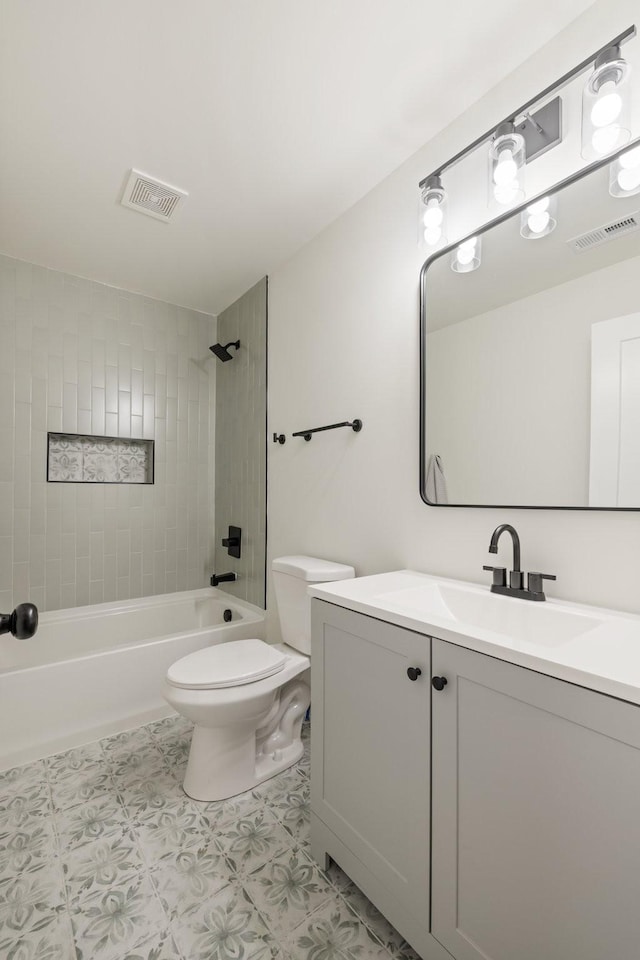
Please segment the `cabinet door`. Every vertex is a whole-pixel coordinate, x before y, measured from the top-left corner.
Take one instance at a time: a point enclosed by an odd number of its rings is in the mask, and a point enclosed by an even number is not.
[[[448,682],[442,692],[433,692],[433,748],[432,933],[459,960],[629,960],[640,955],[640,707],[566,683],[434,639],[432,650],[434,675],[444,675]]]
[[[427,917],[429,898],[429,798],[430,704],[429,638],[314,599],[312,606],[312,809],[370,871],[417,917]],[[406,673],[409,667],[418,667],[422,674],[413,682]]]

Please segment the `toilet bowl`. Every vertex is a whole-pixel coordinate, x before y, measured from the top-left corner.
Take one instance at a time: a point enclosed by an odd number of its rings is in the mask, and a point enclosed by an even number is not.
[[[248,790],[297,762],[302,755],[301,726],[310,703],[309,674],[310,658],[310,604],[306,588],[312,583],[350,578],[356,575],[353,567],[303,556],[274,559],[272,567],[276,597],[284,643],[271,645],[257,639],[231,641],[202,649],[179,660],[168,669],[163,696],[174,709],[195,724],[184,783],[185,793],[196,800],[222,800]]]

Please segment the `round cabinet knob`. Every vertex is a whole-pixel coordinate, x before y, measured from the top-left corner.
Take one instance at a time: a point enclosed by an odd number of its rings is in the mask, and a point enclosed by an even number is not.
[[[407,670],[407,675],[411,681],[416,681],[422,672],[420,668],[416,667],[409,667]]]
[[[447,684],[448,680],[444,677],[440,677],[436,676],[432,678],[432,686],[438,691],[442,691]]]

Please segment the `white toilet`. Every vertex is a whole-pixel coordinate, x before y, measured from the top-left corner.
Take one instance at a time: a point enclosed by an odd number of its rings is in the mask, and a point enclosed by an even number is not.
[[[272,565],[274,585],[284,644],[270,645],[257,639],[231,641],[202,649],[175,662],[167,672],[164,696],[172,707],[195,724],[184,784],[184,791],[193,799],[210,801],[224,799],[250,789],[298,761],[302,755],[301,726],[310,702],[308,679],[309,657],[311,650],[310,623],[310,600],[306,591],[309,584],[353,578],[355,574],[353,567],[305,556],[290,556],[274,560]]]

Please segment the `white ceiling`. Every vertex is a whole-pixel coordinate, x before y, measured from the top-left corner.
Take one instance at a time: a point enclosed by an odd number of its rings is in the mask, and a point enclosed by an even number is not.
[[[263,275],[274,269],[594,1],[590,0],[459,0],[437,4],[421,0],[217,0],[0,0],[0,252],[209,312],[217,313]],[[174,223],[165,224],[118,205],[121,191],[131,166],[188,191],[190,196]]]

